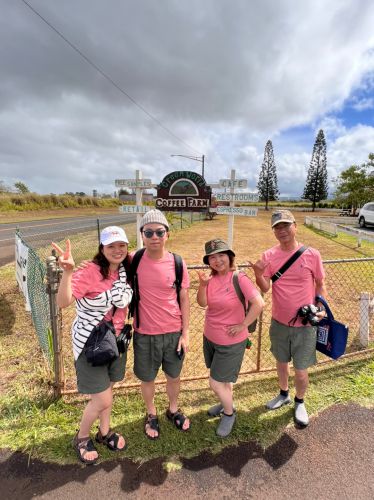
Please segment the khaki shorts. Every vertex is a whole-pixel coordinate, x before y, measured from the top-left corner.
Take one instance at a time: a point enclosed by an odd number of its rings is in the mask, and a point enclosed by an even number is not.
[[[303,370],[317,363],[316,355],[316,327],[311,326],[295,327],[284,325],[272,319],[270,329],[271,351],[278,362],[286,363],[293,360],[293,368]]]
[[[133,340],[134,358],[134,373],[142,382],[151,382],[156,378],[160,365],[165,374],[172,378],[178,378],[180,374],[183,365],[184,355],[180,361],[177,355],[177,351],[178,343],[182,332],[174,332],[154,335],[148,334],[142,334],[134,332]]]
[[[101,366],[93,366],[86,360],[84,348],[75,363],[78,391],[83,394],[94,394],[102,392],[109,388],[111,382],[117,382],[123,380],[125,374],[127,355],[127,353],[120,354],[120,357],[108,364]]]
[[[214,380],[225,383],[236,382],[241,368],[247,341],[247,339],[236,344],[228,345],[219,345],[212,342],[204,336],[203,341],[203,349],[206,367],[210,369],[210,375]]]

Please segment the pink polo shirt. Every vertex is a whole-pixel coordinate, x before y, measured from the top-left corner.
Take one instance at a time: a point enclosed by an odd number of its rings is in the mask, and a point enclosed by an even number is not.
[[[235,337],[229,336],[227,331],[230,326],[241,323],[245,317],[245,312],[242,304],[237,296],[232,280],[233,273],[231,270],[227,275],[223,276],[218,275],[213,275],[208,283],[206,291],[207,297],[207,308],[206,312],[204,334],[208,340],[220,345],[232,345],[244,341],[248,336],[248,331],[246,327],[238,334]],[[250,300],[260,294],[258,290],[244,273],[239,273],[239,284],[246,301]]]
[[[145,251],[139,263],[137,271],[139,287],[140,300],[138,304],[140,320],[139,327],[136,327],[136,331],[142,334],[150,334],[154,335],[181,331],[182,327],[182,317],[180,308],[178,304],[176,290],[173,285],[176,279],[174,257],[170,252],[166,251],[164,256],[160,259],[155,260],[151,259]],[[182,288],[189,288],[189,277],[187,267],[183,260],[183,271]]]
[[[320,280],[324,279],[325,275],[320,254],[317,250],[309,247],[272,286],[272,317],[279,322],[286,325],[296,316],[298,310],[301,306],[314,303],[316,294],[315,285],[315,279]],[[276,245],[263,253],[262,260],[269,263],[264,273],[264,277],[270,277],[277,272],[296,250],[285,251],[280,248],[280,245]],[[293,326],[303,326],[299,318]],[[299,244],[298,249],[303,245]]]
[[[119,277],[118,271],[110,272],[108,279],[104,279],[100,272],[100,267],[91,261],[86,267],[73,273],[72,282],[72,290],[73,296],[77,299],[82,299],[83,297],[94,298],[103,292],[111,289],[114,283]],[[127,308],[117,308],[114,316],[113,321],[117,334],[119,334],[124,324],[128,309]],[[110,310],[104,317],[103,319],[108,320],[112,320],[112,310]]]

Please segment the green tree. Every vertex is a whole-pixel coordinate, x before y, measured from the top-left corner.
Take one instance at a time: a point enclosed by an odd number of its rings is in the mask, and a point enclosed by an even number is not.
[[[312,201],[312,211],[314,211],[317,202],[326,199],[328,195],[327,173],[326,160],[326,142],[323,130],[321,128],[317,135],[314,145],[310,164],[307,177],[306,184],[304,189],[303,198]]]
[[[272,143],[269,139],[265,146],[263,163],[261,169],[257,186],[260,201],[265,201],[265,209],[268,210],[268,202],[272,200],[278,200],[279,191],[277,185],[277,177],[276,168]]]
[[[27,188],[26,184],[20,181],[19,181],[15,183],[14,186],[19,194],[25,194],[30,192],[28,186]]]
[[[351,207],[355,210],[368,202],[374,200],[374,174],[372,174],[372,170],[374,167],[374,154],[370,152],[368,161],[360,165],[352,165],[342,172],[335,181],[336,186],[335,197],[337,202]]]

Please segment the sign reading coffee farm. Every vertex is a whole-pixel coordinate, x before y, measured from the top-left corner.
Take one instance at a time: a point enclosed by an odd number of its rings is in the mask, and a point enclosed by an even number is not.
[[[157,209],[169,211],[206,211],[209,209],[211,197],[211,187],[207,185],[204,178],[196,172],[188,171],[177,171],[167,174],[157,187],[157,196],[155,204]]]

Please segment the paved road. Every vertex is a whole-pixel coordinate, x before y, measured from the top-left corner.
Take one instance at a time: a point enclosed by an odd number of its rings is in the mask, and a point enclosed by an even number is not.
[[[136,464],[125,458],[92,467],[76,465],[61,466],[28,459],[26,455],[0,451],[0,478],[2,498],[15,500],[42,499],[65,500],[88,499],[109,500],[122,498],[137,499],[149,498],[156,499],[239,499],[274,500],[285,499],[302,500],[339,499],[372,500],[374,496],[374,410],[354,405],[336,405],[312,419],[308,428],[301,431],[290,426],[274,445],[264,450],[256,443],[251,441],[227,448],[219,455],[212,455],[208,452],[194,458],[182,460],[183,470],[167,474],[162,465],[163,459],[158,459]]]
[[[62,239],[66,235],[76,234],[82,231],[96,228],[98,218],[93,216],[91,217],[81,217],[56,219],[52,219],[24,222],[17,224],[0,224],[0,266],[13,261],[14,259],[14,237],[17,226],[24,237],[26,242],[32,242],[32,247],[37,248],[46,244],[53,238],[58,238]],[[136,214],[118,214],[102,215],[99,217],[100,223],[100,227],[107,225],[126,224],[135,222]]]

